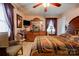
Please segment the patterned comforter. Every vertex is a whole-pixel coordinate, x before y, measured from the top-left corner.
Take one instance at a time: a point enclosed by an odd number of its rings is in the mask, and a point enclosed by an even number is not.
[[[79,50],[78,52],[79,48],[79,43],[71,40],[68,40],[68,38],[64,38],[59,36],[39,36],[35,38],[34,45],[31,50],[31,51],[30,55],[33,56],[37,55],[35,56],[40,56],[44,55],[42,56],[46,55],[53,56],[51,55],[56,56],[61,56],[59,55],[63,56],[64,54],[64,56],[71,55],[79,55]],[[67,40],[66,41],[66,39],[67,39]]]

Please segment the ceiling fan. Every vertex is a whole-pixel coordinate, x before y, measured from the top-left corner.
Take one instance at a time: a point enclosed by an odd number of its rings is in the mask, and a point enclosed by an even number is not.
[[[62,6],[61,5],[60,3],[38,3],[32,7],[35,8],[41,5],[45,6],[44,7],[44,11],[47,12],[48,8],[46,8],[50,5],[58,7]]]

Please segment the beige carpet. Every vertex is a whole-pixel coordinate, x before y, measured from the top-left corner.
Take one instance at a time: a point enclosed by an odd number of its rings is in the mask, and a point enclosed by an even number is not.
[[[34,42],[23,42],[23,56],[30,56],[31,46],[32,48],[33,43]]]

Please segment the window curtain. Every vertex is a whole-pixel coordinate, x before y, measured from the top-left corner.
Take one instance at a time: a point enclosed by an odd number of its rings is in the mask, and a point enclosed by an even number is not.
[[[50,34],[55,34],[55,30],[54,23],[51,19],[48,25],[47,32]]]
[[[4,3],[3,5],[5,18],[8,26],[9,28],[9,32],[8,30],[9,36],[9,40],[14,40],[14,27],[13,14],[13,6],[9,3]]]
[[[6,19],[4,13],[5,15],[4,8],[3,4],[0,3],[0,32],[9,32],[9,28],[7,24]]]

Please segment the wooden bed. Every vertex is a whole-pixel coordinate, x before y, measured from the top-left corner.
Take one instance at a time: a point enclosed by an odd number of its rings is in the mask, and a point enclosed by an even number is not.
[[[78,40],[75,40],[79,38],[78,37],[77,35],[76,39],[72,37],[74,36],[68,34],[64,34],[60,36],[39,36],[35,38],[34,44],[31,50],[30,56],[31,55],[32,56],[70,56],[71,54],[71,56],[75,55],[79,55],[79,44]]]

